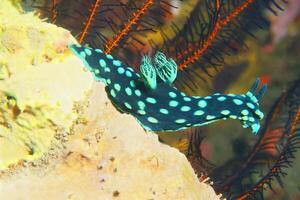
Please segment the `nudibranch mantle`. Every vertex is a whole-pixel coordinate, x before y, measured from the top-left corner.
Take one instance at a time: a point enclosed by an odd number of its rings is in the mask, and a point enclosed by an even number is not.
[[[106,54],[101,50],[83,46],[76,44],[72,44],[68,46],[81,60],[87,69],[93,73],[95,80],[103,82],[108,96],[111,101],[120,112],[133,115],[144,129],[148,131],[160,132],[181,130],[193,126],[200,126],[214,122],[223,119],[237,119],[241,121],[244,128],[252,127],[252,132],[256,135],[260,127],[260,121],[263,117],[263,113],[259,109],[259,100],[265,92],[266,86],[261,87],[263,88],[254,96],[260,80],[256,81],[251,89],[245,94],[238,95],[232,94],[221,94],[217,93],[210,96],[203,97],[195,96],[189,96],[175,88],[169,83],[162,81],[158,81],[154,88],[149,88],[142,77],[131,68],[126,66],[120,61],[116,59],[110,54]]]

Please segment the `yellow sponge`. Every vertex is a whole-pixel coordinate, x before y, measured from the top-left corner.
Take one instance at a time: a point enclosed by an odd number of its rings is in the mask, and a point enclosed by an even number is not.
[[[69,32],[56,26],[42,21],[33,13],[26,13],[20,12],[9,0],[1,0],[0,3],[0,169],[4,169],[13,164],[17,164],[20,160],[26,160],[31,161],[40,157],[47,151],[57,131],[69,132],[74,120],[78,117],[78,113],[74,109],[74,103],[83,99],[86,93],[91,87],[93,79],[89,73],[85,72],[79,60],[68,51],[65,47],[68,42],[76,42]]]

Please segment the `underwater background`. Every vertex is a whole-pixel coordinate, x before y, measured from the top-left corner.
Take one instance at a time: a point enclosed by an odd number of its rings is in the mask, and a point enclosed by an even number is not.
[[[103,199],[208,199],[231,199],[300,199],[299,169],[300,165],[299,140],[300,92],[300,30],[300,0],[278,1],[232,0],[228,1],[192,0],[135,1],[131,0],[90,1],[73,0],[32,0],[16,1],[3,0],[0,4],[0,52],[0,126],[0,195],[1,199],[19,199],[7,194],[15,192],[14,187],[20,187],[20,195],[28,193],[30,187],[47,192],[39,194],[33,189],[27,199],[39,199],[39,195],[47,194],[49,199],[93,199],[102,195]],[[167,132],[149,133],[144,137],[144,131],[134,119],[123,117],[109,102],[101,85],[93,82],[94,78],[84,71],[81,63],[67,48],[68,43],[76,43],[102,49],[138,71],[142,55],[154,55],[156,51],[161,51],[176,61],[178,68],[178,75],[174,85],[182,91],[190,95],[206,96],[216,93],[245,94],[256,78],[260,78],[260,86],[267,84],[268,90],[260,102],[260,108],[265,115],[258,135],[252,134],[250,129],[244,129],[238,120],[226,120],[181,131]],[[67,176],[56,184],[55,176]],[[41,188],[32,182],[39,182],[39,178],[45,187]],[[73,183],[64,189],[64,183]],[[168,146],[177,148],[181,153]],[[83,173],[76,175],[74,171]]]

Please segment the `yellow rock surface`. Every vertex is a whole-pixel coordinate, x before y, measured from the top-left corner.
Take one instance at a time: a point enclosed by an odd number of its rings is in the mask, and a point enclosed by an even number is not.
[[[1,0],[0,3],[0,170],[17,163],[22,160],[31,161],[42,156],[48,149],[56,133],[61,132],[69,132],[73,121],[78,118],[78,113],[74,112],[73,108],[75,102],[84,99],[86,92],[91,88],[92,82],[92,76],[88,73],[84,71],[78,60],[68,52],[62,52],[62,45],[68,41],[75,41],[66,30],[47,23],[43,22],[31,13],[23,14],[18,11],[6,0]]]
[[[36,30],[48,26],[40,38],[38,33],[27,42],[28,38],[17,35],[22,33],[21,27],[27,30],[30,23],[42,23],[30,14],[21,14],[15,12],[16,18],[8,17],[17,24],[21,22],[22,26],[13,25],[8,19],[6,23],[1,22],[0,42],[0,54],[2,70],[2,77],[0,81],[0,167],[4,168],[21,160],[30,161],[20,163],[17,169],[11,168],[4,170],[0,174],[0,200],[7,200],[64,200],[68,199],[77,200],[92,200],[96,199],[105,200],[113,199],[128,200],[171,200],[208,200],[219,199],[209,184],[199,182],[193,170],[184,155],[177,150],[159,142],[156,133],[145,133],[133,117],[129,115],[119,113],[110,102],[106,95],[103,84],[97,83],[91,88],[92,78],[89,73],[83,71],[83,66],[77,57],[70,55],[68,51],[59,53],[58,49],[65,45],[69,39],[65,31],[52,25],[32,25],[31,28]],[[15,13],[1,8],[9,6],[9,2],[1,0],[0,7],[0,20]],[[74,107],[76,101],[83,100],[88,89],[92,89],[84,103]],[[25,19],[27,15],[31,17],[28,21],[28,26],[19,20]],[[5,43],[1,40],[8,30],[12,31],[6,36]],[[72,123],[80,115],[80,123]],[[72,125],[72,134],[66,134]],[[1,28],[5,24],[12,24],[6,28]],[[35,61],[33,65],[31,57],[32,52]],[[56,132],[62,129],[62,135]],[[23,40],[12,39],[17,37]],[[38,44],[40,51],[36,49]],[[14,49],[16,44],[18,48]]]
[[[219,199],[209,185],[199,182],[185,156],[176,149],[158,142],[157,134],[145,133],[131,115],[121,114],[115,109],[106,96],[104,86],[100,83],[93,88],[90,99],[90,103],[87,114],[89,121],[86,125],[78,125],[74,135],[68,137],[64,150],[57,154],[57,158],[52,160],[50,164],[39,164],[35,167],[27,167],[17,174],[10,176],[3,176],[0,180],[0,199],[41,199],[45,200],[49,199],[72,199],[76,200],[93,199],[106,199],[137,200],[143,199],[176,200],[206,200]]]

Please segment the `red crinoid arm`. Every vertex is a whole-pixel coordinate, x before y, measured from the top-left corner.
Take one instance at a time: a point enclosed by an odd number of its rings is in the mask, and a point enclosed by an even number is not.
[[[51,22],[54,23],[55,23],[57,16],[58,12],[57,11],[58,0],[52,0],[51,13]]]
[[[290,149],[295,149],[300,147],[296,145],[300,142],[296,142],[294,141],[298,139],[295,136],[296,132],[296,125],[299,121],[300,117],[300,107],[298,107],[297,112],[294,117],[292,121],[292,122],[288,128],[287,137],[287,141],[285,144],[281,154],[278,159],[272,167],[267,175],[264,176],[257,184],[253,186],[251,190],[248,191],[236,198],[236,199],[240,200],[244,200],[250,197],[254,194],[260,190],[264,188],[265,185],[270,185],[270,182],[276,177],[278,177],[278,174],[282,174],[282,168],[285,164],[286,163],[290,163],[289,159],[293,158],[293,150]]]
[[[300,107],[299,105],[297,113],[289,129],[289,134],[290,132],[289,136],[290,138],[291,134],[294,134],[296,127],[297,124],[300,118]]]
[[[105,44],[105,53],[110,53],[113,49],[113,48],[117,46],[121,39],[126,35],[127,35],[130,30],[134,24],[138,23],[137,22],[141,17],[149,8],[153,3],[153,0],[147,0],[143,6],[134,13],[132,15],[131,19],[124,25],[123,29],[118,32],[113,38],[113,39],[107,42],[107,44]]]
[[[206,41],[205,41],[203,46],[199,49],[194,52],[192,56],[187,58],[187,59],[183,61],[183,63],[179,65],[179,69],[182,70],[190,63],[192,63],[196,60],[197,60],[200,55],[211,45],[217,36],[219,32],[222,27],[220,12],[220,0],[216,0],[216,12],[218,13],[216,22],[213,29],[212,33],[211,33]]]
[[[254,0],[248,0],[239,6],[233,11],[223,20],[222,21],[222,26],[226,26],[228,23],[232,21],[232,19],[236,17],[247,8],[250,7],[248,6],[254,2]]]
[[[193,54],[186,59],[180,64],[179,63],[179,68],[180,70],[184,70],[187,66],[189,64],[193,63],[210,47],[216,39],[222,28],[227,25],[236,17],[241,13],[247,8],[248,8],[250,4],[254,2],[254,0],[248,0],[239,6],[223,19],[220,15],[220,0],[216,0],[216,12],[218,12],[219,13],[214,27],[213,30],[204,43],[199,49],[195,50]]]
[[[230,199],[237,199],[238,196],[241,199],[246,199],[249,197],[257,197],[257,195],[263,196],[263,192],[268,186],[272,191],[272,181],[276,179],[282,187],[283,185],[281,178],[287,173],[284,170],[292,165],[296,150],[300,148],[300,99],[299,80],[297,80],[289,89],[281,95],[270,109],[263,127],[260,133],[261,136],[250,153],[242,159],[238,158],[232,160],[228,163],[229,167],[223,165],[215,169],[209,176],[212,177],[215,183],[215,189],[217,193],[221,193]],[[221,173],[222,170],[235,172],[228,176],[228,174],[219,179],[215,177]],[[260,179],[253,184],[253,175],[258,175],[257,172],[265,172],[266,169],[268,171],[264,175],[259,174]],[[242,188],[239,186],[242,181],[244,184]],[[232,163],[237,163],[236,166],[232,167]]]
[[[94,3],[90,9],[90,12],[86,22],[85,21],[85,26],[79,37],[79,43],[83,43],[82,42],[86,36],[93,20],[96,14],[101,2],[101,0],[96,0],[96,2]]]
[[[253,159],[259,152],[260,151],[265,151],[267,150],[262,148],[269,146],[270,148],[274,148],[277,143],[281,138],[282,134],[282,129],[273,130],[272,131],[270,127],[280,112],[286,100],[287,96],[287,91],[280,96],[280,97],[271,110],[273,111],[268,115],[266,122],[266,126],[263,128],[262,135],[251,151],[242,165],[234,174],[227,178],[226,179],[224,183],[221,183],[225,186],[222,188],[218,189],[218,192],[221,193],[228,189],[232,183],[232,182],[236,180],[236,178],[240,176],[253,160]]]

